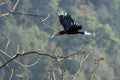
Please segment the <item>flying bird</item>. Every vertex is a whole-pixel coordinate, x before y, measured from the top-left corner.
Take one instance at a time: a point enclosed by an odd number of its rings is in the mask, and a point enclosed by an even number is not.
[[[57,36],[58,36],[66,34],[70,35],[75,34],[89,35],[92,35],[92,33],[85,31],[81,31],[81,30],[83,26],[79,24],[79,23],[74,21],[70,14],[69,14],[66,12],[62,10],[58,12],[59,20],[64,29],[64,30],[58,32],[53,34],[52,37]]]

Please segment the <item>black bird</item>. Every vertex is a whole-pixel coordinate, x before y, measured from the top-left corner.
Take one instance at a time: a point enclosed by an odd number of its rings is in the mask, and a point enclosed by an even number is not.
[[[82,25],[81,25],[73,20],[73,19],[70,14],[66,13],[65,11],[61,10],[62,11],[58,12],[59,20],[62,25],[64,29],[64,30],[58,32],[53,35],[52,36],[52,37],[66,34],[70,35],[73,34],[79,34],[88,35],[92,35],[92,33],[85,31],[78,31],[82,29]]]

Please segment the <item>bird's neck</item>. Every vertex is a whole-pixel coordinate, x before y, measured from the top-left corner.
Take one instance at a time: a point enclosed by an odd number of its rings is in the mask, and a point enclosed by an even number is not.
[[[62,35],[67,34],[66,31],[63,30],[57,33],[58,35]]]
[[[78,32],[79,34],[83,34],[84,36],[84,32]]]

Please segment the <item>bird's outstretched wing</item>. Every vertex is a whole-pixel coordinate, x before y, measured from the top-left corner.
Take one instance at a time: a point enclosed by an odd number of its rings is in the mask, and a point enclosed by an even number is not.
[[[76,28],[77,30],[78,26],[81,30],[82,26],[81,26],[72,19],[71,15],[62,10],[59,12],[58,11],[59,20],[62,25],[63,26],[65,31],[72,30],[70,29],[75,29]]]

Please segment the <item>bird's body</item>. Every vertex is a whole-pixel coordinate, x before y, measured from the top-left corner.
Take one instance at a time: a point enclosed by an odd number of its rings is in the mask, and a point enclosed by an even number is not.
[[[64,29],[64,30],[58,32],[53,35],[58,35],[56,36],[60,35],[69,34],[67,35],[76,34],[80,34],[87,35],[91,35],[93,34],[86,32],[88,31],[82,31],[84,32],[80,31],[82,29],[82,25],[81,25],[73,20],[73,19],[70,14],[69,14],[62,10],[63,11],[58,12],[59,20]]]

